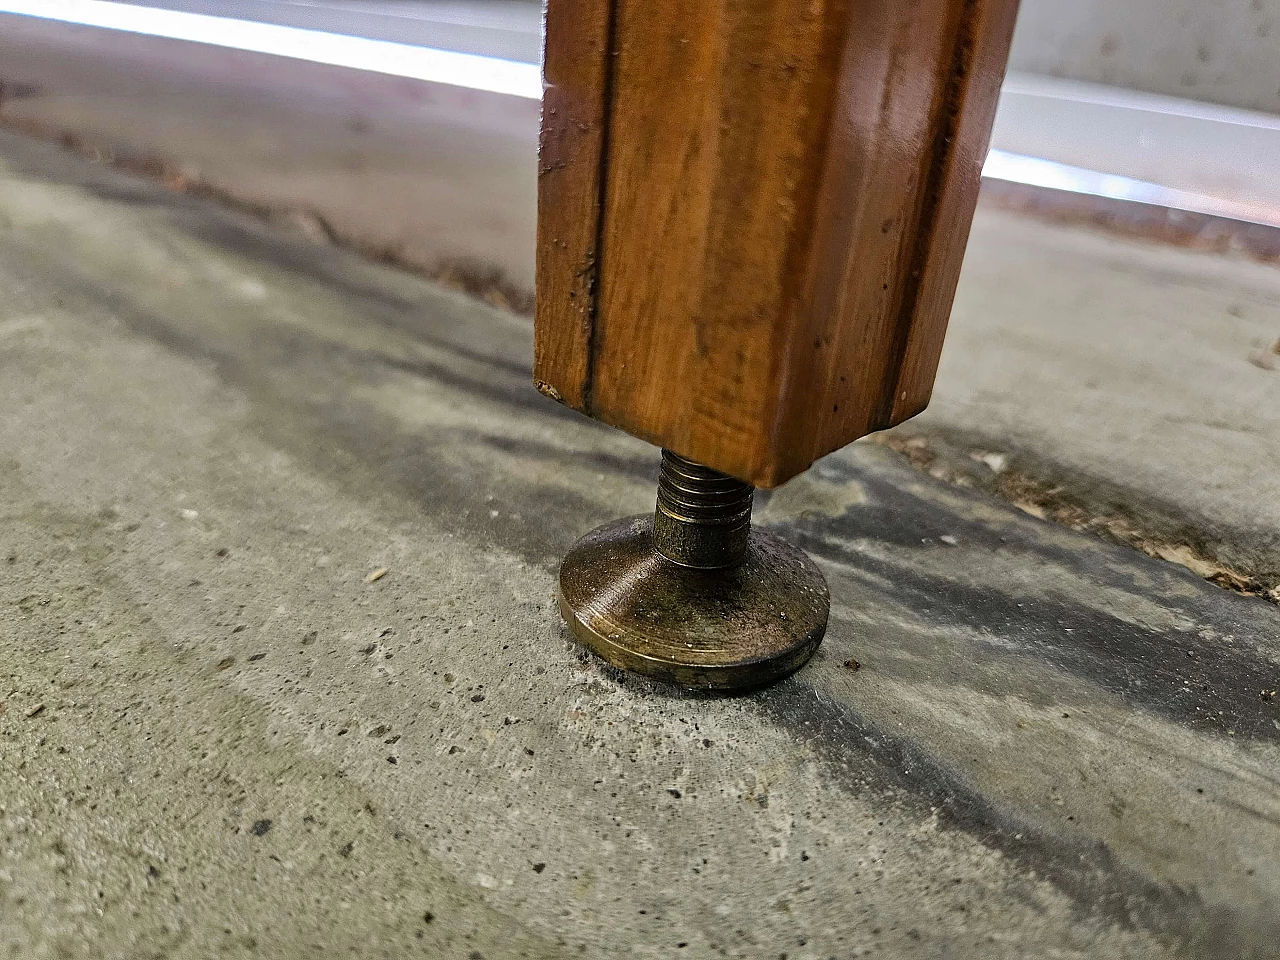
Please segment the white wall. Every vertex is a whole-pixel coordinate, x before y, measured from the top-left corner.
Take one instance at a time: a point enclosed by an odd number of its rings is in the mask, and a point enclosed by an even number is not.
[[[1014,40],[1011,70],[1084,80],[1280,114],[1280,0],[1023,0]]]

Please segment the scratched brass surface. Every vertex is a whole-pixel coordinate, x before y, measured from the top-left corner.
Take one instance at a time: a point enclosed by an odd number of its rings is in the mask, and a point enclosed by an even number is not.
[[[828,587],[819,569],[805,554],[776,535],[760,530],[751,530],[743,563],[720,569],[695,569],[676,564],[653,549],[653,517],[642,515],[609,523],[581,539],[566,557],[559,576],[560,611],[580,642],[615,666],[692,689],[745,689],[764,685],[795,671],[811,656],[826,629],[829,606]]]

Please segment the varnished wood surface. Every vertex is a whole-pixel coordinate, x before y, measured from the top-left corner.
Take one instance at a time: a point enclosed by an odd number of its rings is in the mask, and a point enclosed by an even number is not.
[[[537,266],[538,300],[555,311],[543,313],[538,326],[546,334],[535,339],[535,378],[540,391],[583,411],[590,408],[590,346],[594,321],[604,153],[606,142],[606,104],[609,93],[609,52],[613,15],[608,0],[557,0],[546,6],[547,55],[544,64],[544,96],[539,148]],[[549,381],[536,379],[548,371]]]
[[[968,231],[1017,0],[852,0],[810,5],[793,0],[716,0],[689,6],[670,0],[551,0],[548,16],[543,146],[540,186],[536,379],[545,393],[606,422],[761,486],[780,484],[832,449],[911,416],[927,404]]]

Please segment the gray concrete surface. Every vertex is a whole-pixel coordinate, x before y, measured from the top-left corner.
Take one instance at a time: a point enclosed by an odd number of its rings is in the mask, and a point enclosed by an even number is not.
[[[1180,568],[1038,520],[992,497],[939,483],[876,444],[857,444],[760,502],[759,518],[809,549],[831,582],[831,631],[812,664],[777,687],[738,699],[676,696],[607,670],[570,644],[552,603],[557,558],[592,525],[651,507],[657,452],[540,399],[529,384],[529,324],[346,253],[273,232],[261,222],[0,133],[0,606],[0,955],[11,957],[791,957],[1269,957],[1280,934],[1280,699],[1280,610],[1220,589]]]
[[[175,178],[207,184],[244,202],[269,206],[317,236],[335,233],[349,243],[431,272],[469,262],[500,272],[521,290],[533,290],[538,102],[287,59],[0,14],[0,115],[36,123],[49,134],[70,133],[105,157],[118,155],[165,162]]]
[[[913,435],[924,430],[952,445],[1011,456],[1024,474],[1071,485],[1094,515],[1119,507],[1161,536],[1171,556],[1191,540],[1206,563],[1226,565],[1270,591],[1280,586],[1280,353],[1280,273],[1272,266],[1127,241],[1016,217],[982,206],[974,226],[932,408],[906,429]],[[533,283],[536,103],[449,93],[444,88],[312,65],[129,37],[106,44],[101,31],[77,31],[20,18],[6,18],[12,29],[0,38],[0,79],[7,83],[2,115],[76,133],[83,151],[160,156],[175,170],[237,199],[273,210],[277,220],[321,241],[330,236],[458,280],[457,261],[478,265],[482,287],[493,272],[507,278],[490,293],[499,302],[520,302]]]
[[[1091,510],[1116,510],[1156,529],[1203,541],[1210,556],[1259,578],[1268,590],[1280,587],[1280,272],[1275,266],[1119,239],[990,210],[978,212],[966,257],[932,402],[924,414],[899,429],[899,435],[930,433],[967,448],[966,454],[1003,453],[1032,474],[1070,487]]]

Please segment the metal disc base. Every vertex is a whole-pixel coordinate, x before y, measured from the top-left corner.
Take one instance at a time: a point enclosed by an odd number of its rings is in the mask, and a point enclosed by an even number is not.
[[[571,549],[560,568],[560,610],[579,642],[616,667],[689,688],[731,690],[762,686],[795,671],[809,659],[826,631],[830,595],[824,577],[807,555],[775,535],[752,528],[745,559],[737,566],[712,571],[685,567],[668,560],[653,548],[651,515],[616,520],[587,534]]]

